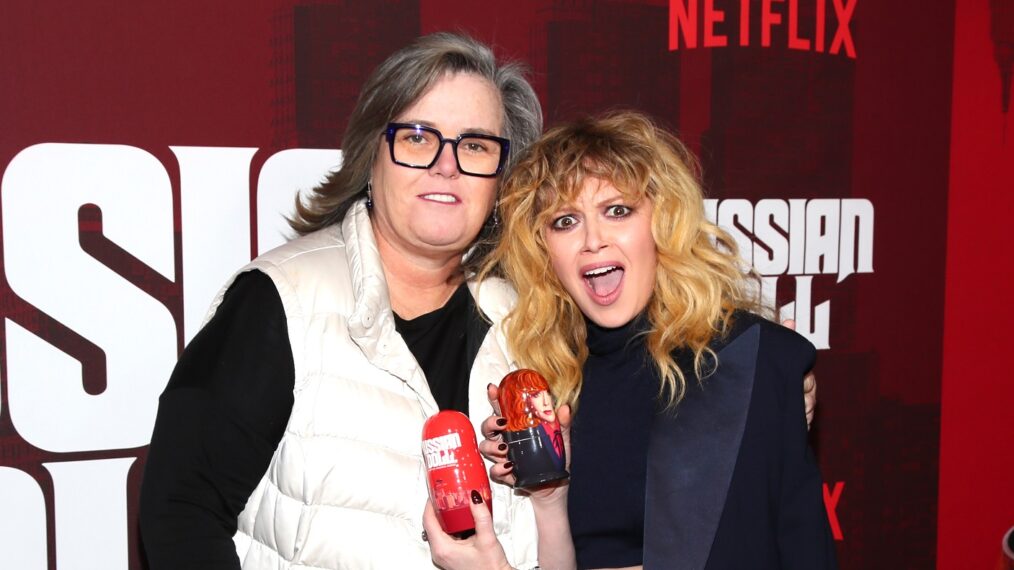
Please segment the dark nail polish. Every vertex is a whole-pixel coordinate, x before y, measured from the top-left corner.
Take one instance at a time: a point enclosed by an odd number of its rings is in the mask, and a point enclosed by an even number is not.
[[[494,384],[492,383],[488,383],[487,385],[487,389],[494,387]]]
[[[508,445],[504,443],[502,443],[498,446],[498,450],[501,451],[505,451],[508,449]]]
[[[483,499],[480,493],[476,490],[472,490],[471,492],[471,496],[472,502],[476,504],[480,504],[483,503]]]
[[[513,468],[513,463],[508,461],[504,463],[504,468],[509,470]]]
[[[496,425],[501,427],[506,426],[507,422],[508,421],[504,418],[500,418],[496,420]]]
[[[427,542],[428,542],[428,536],[426,530],[422,531],[421,536],[422,541]]]

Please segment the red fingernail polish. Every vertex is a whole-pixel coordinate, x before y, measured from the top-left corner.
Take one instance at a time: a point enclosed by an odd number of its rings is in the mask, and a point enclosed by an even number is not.
[[[504,418],[500,418],[496,420],[496,425],[501,427],[506,426],[507,422],[508,421]]]
[[[502,443],[498,446],[498,450],[501,451],[505,451],[508,449],[508,445],[504,443]]]
[[[471,493],[471,499],[473,503],[477,504],[481,504],[483,501],[481,494],[476,490],[472,490]]]
[[[504,464],[504,468],[509,470],[513,468],[513,463],[511,462],[505,462]]]

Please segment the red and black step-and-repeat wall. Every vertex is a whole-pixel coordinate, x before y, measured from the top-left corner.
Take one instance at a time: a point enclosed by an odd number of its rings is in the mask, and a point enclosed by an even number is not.
[[[0,7],[0,201],[2,252],[0,355],[0,566],[20,569],[145,568],[136,524],[137,494],[157,402],[178,353],[193,335],[216,288],[247,259],[285,240],[283,219],[294,195],[340,164],[340,137],[362,81],[377,63],[418,35],[440,30],[466,31],[529,66],[549,124],[613,108],[639,108],[680,134],[702,158],[711,215],[734,234],[746,256],[764,276],[764,291],[818,348],[819,412],[811,434],[825,477],[825,502],[843,568],[987,568],[998,564],[1000,536],[1014,521],[1010,451],[1011,373],[1003,369],[1012,242],[1001,229],[1012,208],[1014,125],[1006,134],[1014,45],[1014,2],[1007,0],[912,2],[869,0],[529,0],[481,6],[458,0],[360,1],[107,2],[13,2]]]

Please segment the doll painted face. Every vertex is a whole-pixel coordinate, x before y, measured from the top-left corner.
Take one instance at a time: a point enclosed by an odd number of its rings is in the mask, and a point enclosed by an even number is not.
[[[548,392],[544,390],[531,396],[528,403],[532,412],[542,421],[551,423],[556,421],[556,417],[554,408],[552,398]]]
[[[508,374],[500,384],[500,404],[507,422],[507,430],[514,431],[522,430],[538,426],[542,422],[548,422],[552,423],[557,421],[553,400],[548,383],[540,374],[532,370],[521,369]]]

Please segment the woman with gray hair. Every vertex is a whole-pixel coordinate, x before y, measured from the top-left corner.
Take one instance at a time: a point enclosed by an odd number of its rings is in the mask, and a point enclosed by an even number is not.
[[[421,524],[428,491],[419,441],[423,422],[441,408],[470,413],[476,427],[490,412],[486,388],[511,368],[498,323],[513,301],[513,291],[501,281],[485,280],[481,290],[468,278],[482,262],[499,229],[494,210],[498,186],[519,151],[540,135],[542,119],[538,99],[516,65],[498,65],[490,48],[468,37],[443,33],[422,37],[382,62],[365,84],[343,139],[343,166],[297,205],[292,227],[302,236],[252,261],[227,283],[213,304],[205,326],[184,351],[161,398],[141,494],[141,528],[151,568],[416,568],[432,566]],[[538,563],[531,503],[497,484],[492,496],[495,530],[512,566],[533,567]]]

